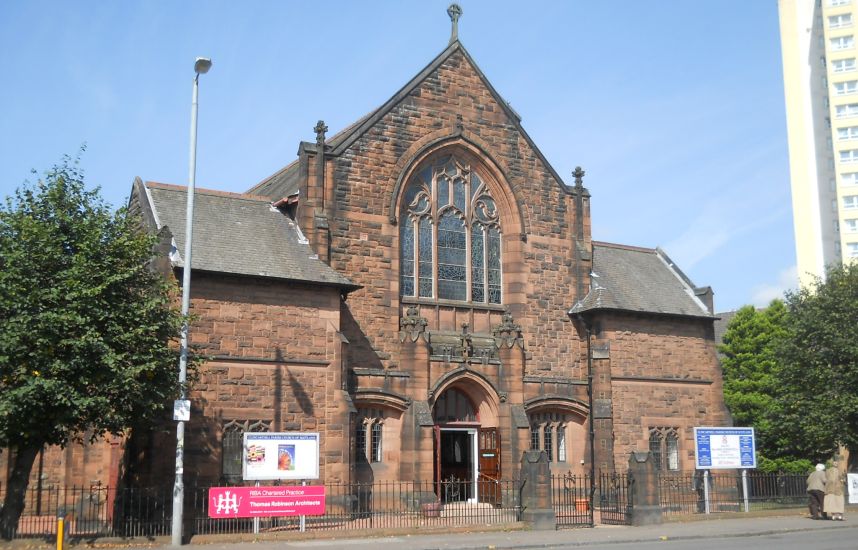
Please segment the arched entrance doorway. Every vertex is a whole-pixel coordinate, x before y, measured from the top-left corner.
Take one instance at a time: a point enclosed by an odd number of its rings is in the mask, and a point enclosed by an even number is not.
[[[468,387],[456,385],[445,390],[434,403],[433,413],[435,440],[434,451],[434,475],[438,497],[445,502],[482,502],[497,503],[500,497],[499,482],[501,469],[500,456],[500,435],[497,428],[497,415],[487,409],[484,399],[475,400],[481,392],[468,391]]]

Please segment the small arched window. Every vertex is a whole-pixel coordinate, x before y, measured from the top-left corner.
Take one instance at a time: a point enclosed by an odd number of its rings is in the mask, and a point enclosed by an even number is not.
[[[382,439],[383,433],[384,415],[383,411],[375,409],[358,409],[359,413],[356,428],[355,442],[356,446],[356,459],[360,462],[382,462],[383,457],[382,450]]]
[[[550,412],[530,415],[531,439],[530,444],[531,450],[545,450],[549,461],[567,462],[566,432],[569,419],[567,415],[559,412]]]
[[[497,206],[486,185],[473,170],[453,156],[447,156],[433,162],[413,175],[406,186],[403,198],[400,235],[401,259],[400,290],[401,296],[495,304],[501,304],[501,232]]]

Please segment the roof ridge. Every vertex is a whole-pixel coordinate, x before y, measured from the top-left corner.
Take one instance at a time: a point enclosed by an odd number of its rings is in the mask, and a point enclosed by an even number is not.
[[[195,187],[194,192],[198,194],[243,200],[258,202],[270,203],[272,201],[267,197],[245,193],[240,193]],[[186,191],[189,187],[180,185],[149,181],[145,181],[145,187],[173,191]]]
[[[591,242],[595,246],[600,246],[608,248],[612,248],[626,250],[643,252],[655,254],[657,253],[657,248],[642,247],[617,243],[612,243],[601,241],[595,241],[595,240]]]
[[[286,172],[298,163],[299,159],[297,158],[289,163],[284,167],[278,170],[272,174],[266,177],[248,189],[246,193],[250,194],[259,188],[268,183],[276,177]]]

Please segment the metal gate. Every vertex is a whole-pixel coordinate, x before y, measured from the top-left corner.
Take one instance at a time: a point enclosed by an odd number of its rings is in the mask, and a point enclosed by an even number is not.
[[[553,501],[557,528],[593,527],[593,511],[590,506],[590,492],[593,487],[589,476],[567,474],[565,475],[552,476]]]
[[[630,525],[631,519],[632,501],[630,487],[630,478],[628,474],[621,474],[614,472],[599,473],[598,494],[599,521],[603,524],[618,525]]]

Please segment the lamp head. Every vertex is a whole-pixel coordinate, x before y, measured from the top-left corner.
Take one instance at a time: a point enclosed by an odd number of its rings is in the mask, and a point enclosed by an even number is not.
[[[196,74],[204,74],[208,72],[212,65],[212,61],[208,58],[198,57],[195,62],[194,69]]]

